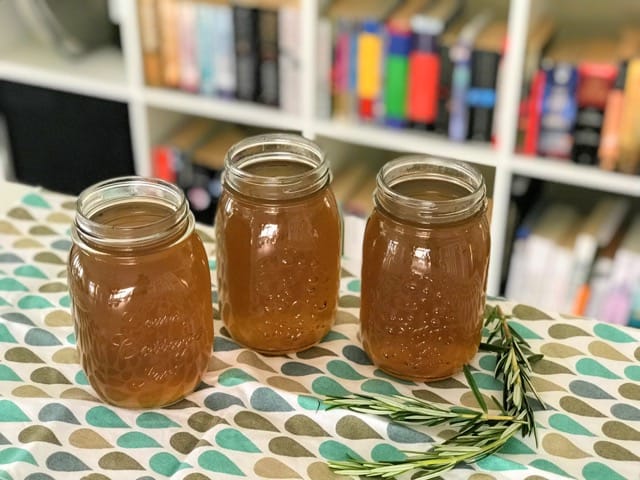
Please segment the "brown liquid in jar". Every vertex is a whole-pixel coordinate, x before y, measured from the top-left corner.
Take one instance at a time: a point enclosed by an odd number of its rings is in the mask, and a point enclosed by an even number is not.
[[[84,251],[74,246],[70,252],[69,277],[78,348],[82,365],[92,386],[104,400],[120,406],[134,408],[168,405],[181,399],[195,388],[208,365],[213,343],[213,323],[210,274],[206,254],[199,238],[195,232],[176,244],[161,245],[125,253],[103,249],[102,255]],[[149,202],[131,202],[106,208],[91,218],[108,225],[126,226],[147,225],[172,213],[167,207]]]
[[[448,377],[460,370],[477,352],[480,340],[485,299],[485,286],[489,254],[489,228],[484,209],[469,218],[454,223],[436,224],[427,226],[400,221],[388,213],[375,208],[368,222],[364,239],[361,304],[361,331],[363,346],[375,364],[383,370],[401,378],[420,381],[430,381]],[[458,198],[469,193],[465,188],[450,182],[427,179],[407,181],[394,185],[393,190],[403,195],[424,200],[438,201]]]
[[[249,197],[252,192],[224,191],[219,203],[216,221],[218,260],[217,264],[220,309],[223,320],[231,336],[243,345],[265,354],[279,354],[299,351],[318,343],[332,327],[337,307],[340,265],[340,220],[334,196],[330,189],[324,188],[308,196],[286,200],[257,202]],[[302,163],[273,161],[256,164],[242,169],[250,173],[263,176],[288,176],[302,173],[310,168]]]

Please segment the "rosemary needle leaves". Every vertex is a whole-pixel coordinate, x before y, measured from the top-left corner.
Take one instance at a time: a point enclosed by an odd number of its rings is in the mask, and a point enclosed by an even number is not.
[[[404,451],[404,459],[389,461],[371,461],[356,459],[329,462],[329,466],[338,474],[372,477],[392,478],[415,470],[412,480],[425,480],[435,478],[462,463],[472,463],[500,450],[507,440],[519,432],[524,436],[535,434],[534,411],[529,394],[542,403],[531,382],[529,365],[543,357],[532,353],[526,341],[510,327],[504,314],[498,306],[488,308],[485,317],[485,326],[488,332],[486,342],[481,344],[482,349],[496,352],[498,356],[494,376],[503,382],[503,402],[493,399],[499,411],[498,415],[490,413],[468,367],[464,366],[464,374],[481,410],[457,406],[440,405],[417,398],[400,395],[390,396],[370,394],[359,394],[352,397],[329,397],[324,401],[331,408],[345,408],[361,413],[385,416],[394,421],[431,426],[447,424],[458,428],[455,435],[423,452]]]

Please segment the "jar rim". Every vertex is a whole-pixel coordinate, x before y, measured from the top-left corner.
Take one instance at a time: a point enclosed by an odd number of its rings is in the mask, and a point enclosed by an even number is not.
[[[80,193],[76,202],[76,214],[71,233],[74,240],[80,244],[127,249],[152,245],[183,230],[186,225],[194,224],[193,214],[191,214],[185,195],[179,187],[162,179],[139,176],[123,176],[105,180],[89,186]],[[167,214],[155,220],[135,225],[113,225],[95,220],[95,215],[109,207],[125,203],[133,200],[158,204],[168,208]]]
[[[376,178],[375,203],[386,211],[401,218],[424,224],[454,222],[470,217],[487,206],[485,181],[481,173],[469,163],[444,157],[419,154],[401,156],[388,162],[380,169]],[[427,179],[449,182],[463,188],[468,194],[449,199],[423,199],[403,194],[394,189],[396,185],[410,180]]]
[[[285,133],[269,133],[248,137],[234,144],[227,152],[224,163],[225,168],[222,177],[222,183],[241,193],[248,188],[255,197],[270,200],[276,200],[306,196],[317,191],[329,183],[331,179],[330,170],[324,151],[314,142],[298,135]],[[304,164],[310,167],[307,171],[285,175],[263,175],[248,171],[247,167],[260,163],[274,161],[289,161]]]

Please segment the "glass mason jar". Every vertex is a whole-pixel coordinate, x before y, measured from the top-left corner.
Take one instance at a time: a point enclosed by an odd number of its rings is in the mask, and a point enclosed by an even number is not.
[[[137,177],[124,177],[101,182],[83,191],[78,198],[75,221],[71,229],[73,243],[68,261],[68,277],[77,344],[82,366],[91,384],[101,398],[115,405],[132,408],[148,408],[168,405],[181,399],[196,387],[207,368],[212,349],[213,335],[213,320],[211,296],[211,279],[206,252],[200,239],[194,230],[194,219],[183,194],[177,187],[164,181]]]
[[[388,373],[401,378],[418,381],[430,381],[445,378],[455,373],[476,354],[480,342],[485,298],[490,242],[485,182],[481,174],[465,162],[416,155],[403,157],[385,164],[378,174],[374,200],[375,207],[367,223],[364,237],[361,288],[361,337],[364,349],[377,366]]]
[[[299,136],[284,134],[268,134],[250,137],[234,145],[227,153],[222,181],[223,189],[215,219],[218,287],[221,317],[230,335],[238,342],[256,351],[268,354],[279,354],[301,351],[316,344],[332,328],[337,307],[341,252],[340,218],[335,198],[330,187],[330,169],[323,153],[317,145]]]

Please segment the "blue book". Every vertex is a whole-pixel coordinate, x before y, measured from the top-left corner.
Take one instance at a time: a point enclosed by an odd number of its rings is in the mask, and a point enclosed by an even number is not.
[[[214,95],[216,86],[214,57],[215,55],[215,45],[214,40],[216,25],[216,6],[204,3],[198,5],[196,30],[197,46],[197,58],[200,74],[200,92],[205,95]]]

